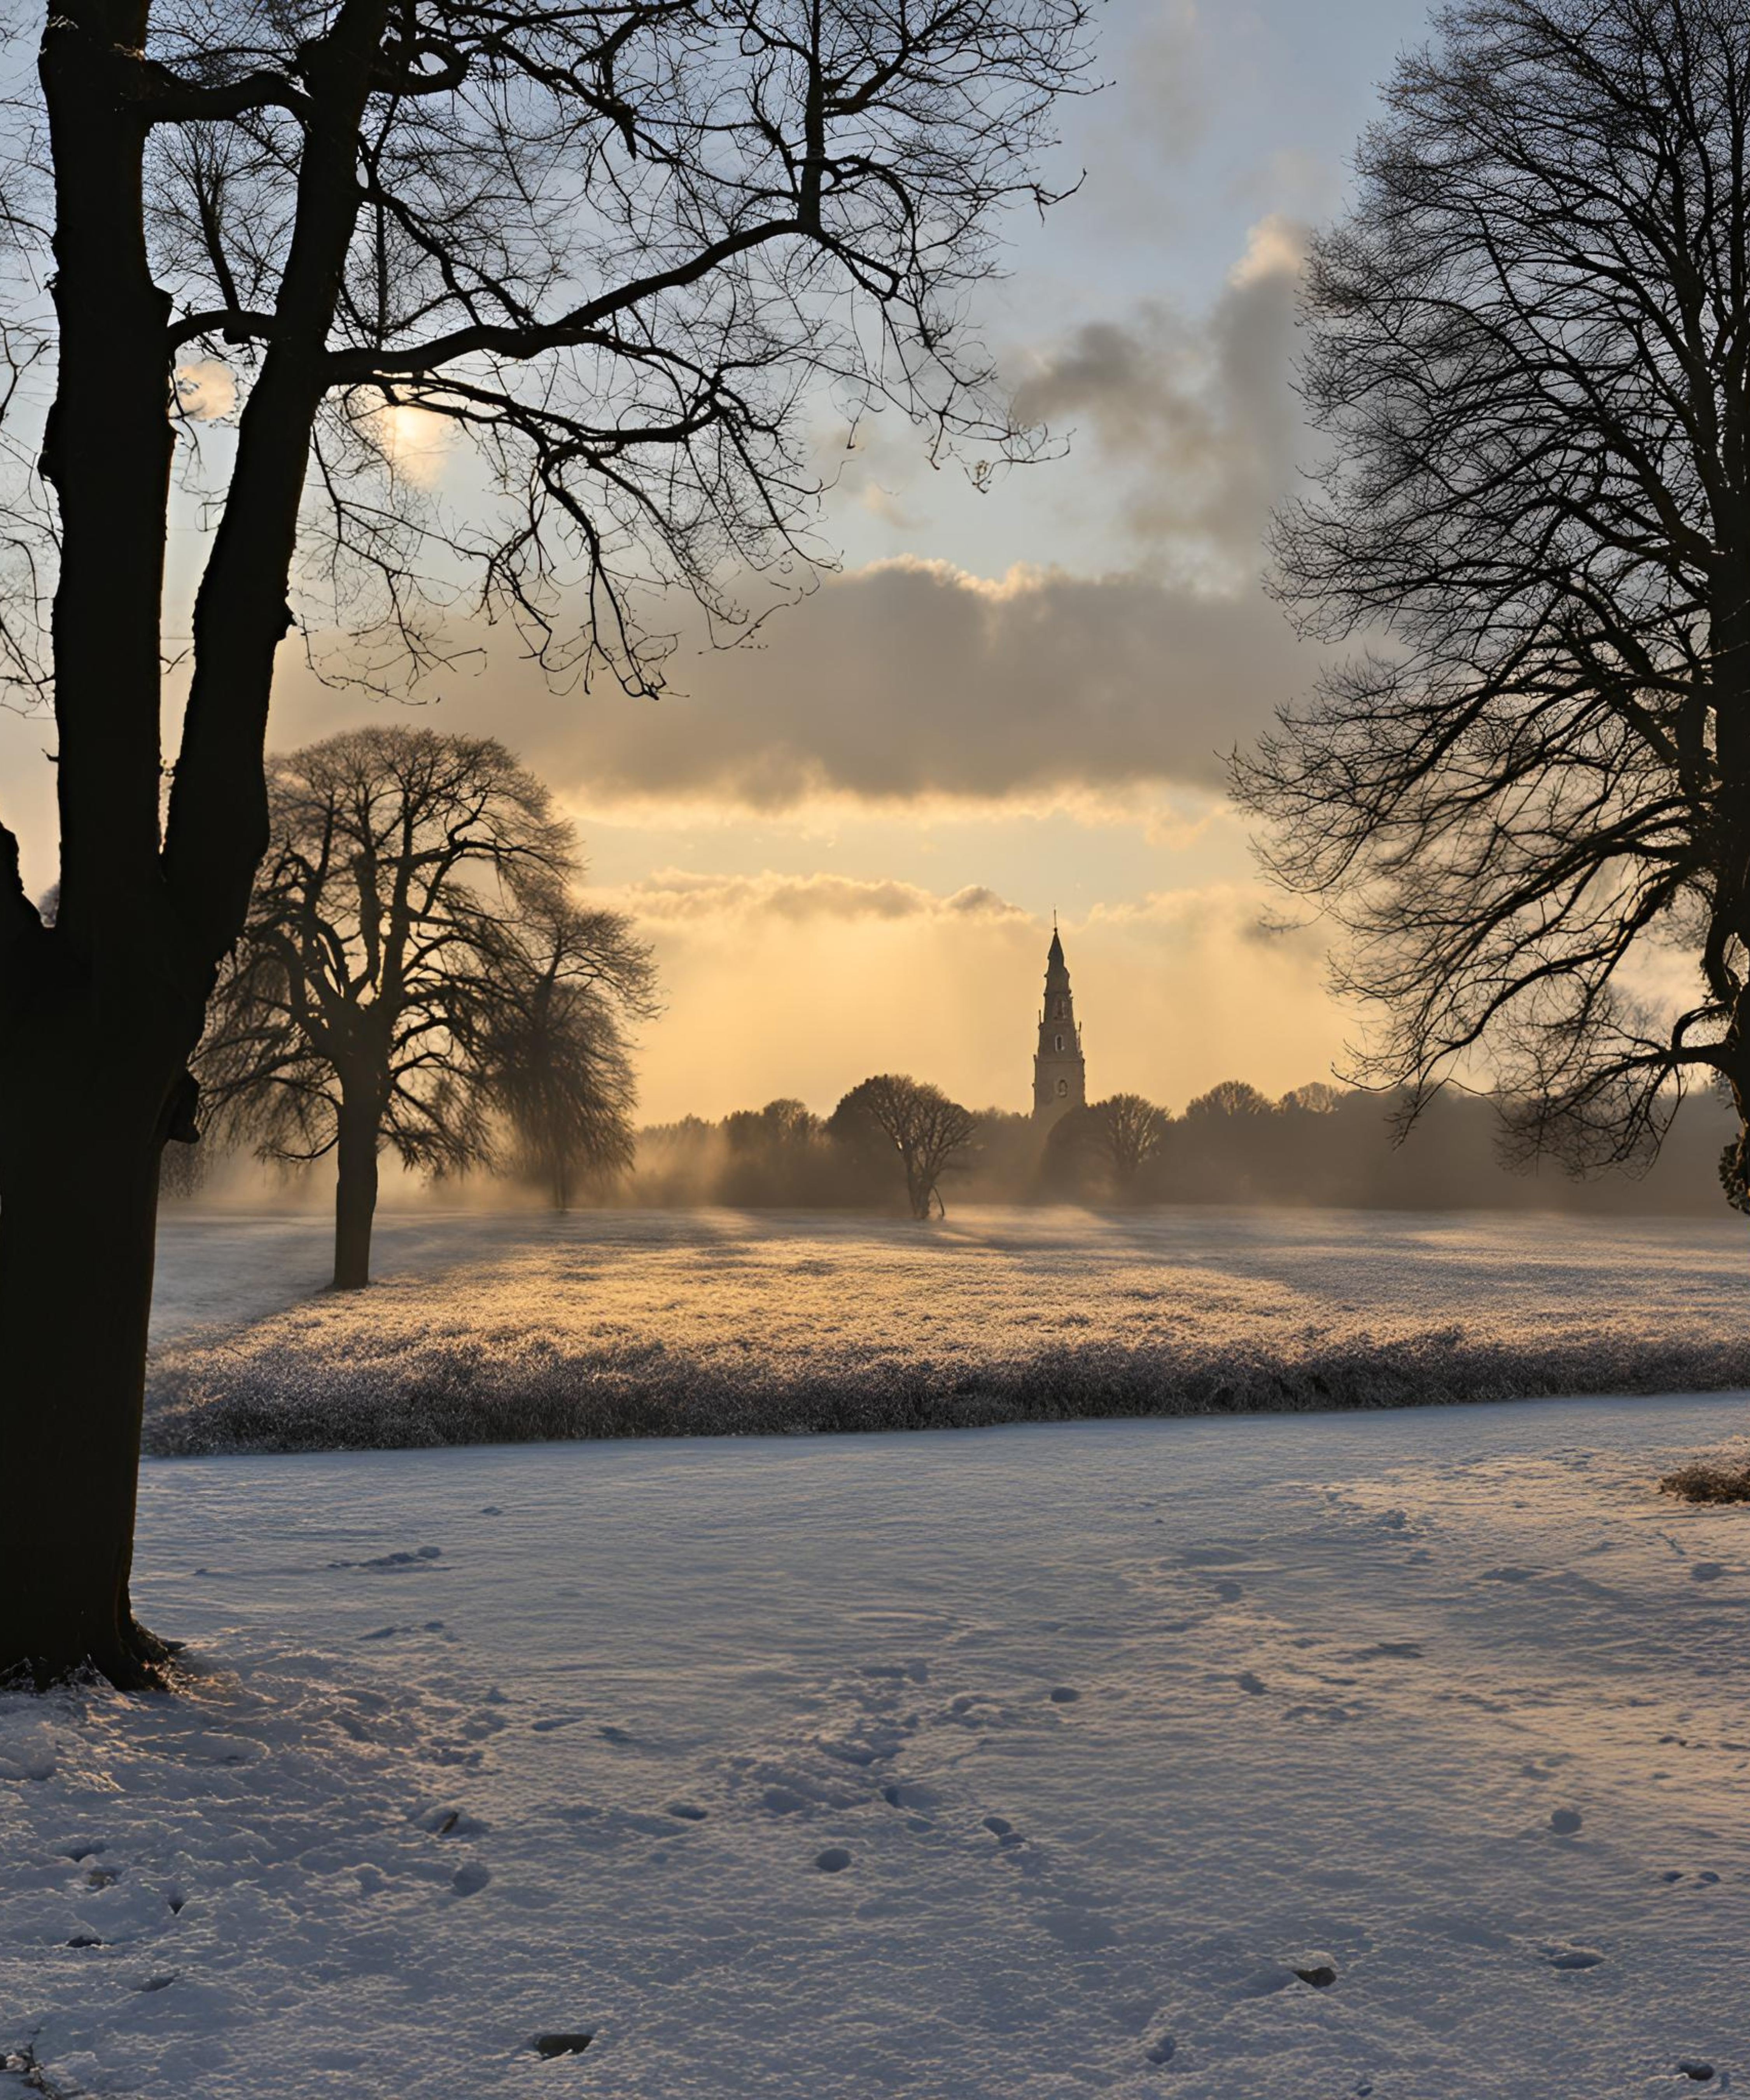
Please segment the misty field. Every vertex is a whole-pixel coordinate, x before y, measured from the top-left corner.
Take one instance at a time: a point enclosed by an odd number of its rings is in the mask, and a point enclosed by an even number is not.
[[[411,1213],[384,1220],[375,1285],[362,1294],[324,1292],[324,1221],[184,1217],[165,1233],[148,1408],[147,1448],[161,1454],[403,1446],[558,1438],[961,1427],[1012,1421],[1377,1406],[1603,1392],[1696,1392],[1750,1385],[1750,1237],[1737,1222],[1184,1209],[1132,1212],[969,1211],[933,1228],[866,1218],[735,1212]]]

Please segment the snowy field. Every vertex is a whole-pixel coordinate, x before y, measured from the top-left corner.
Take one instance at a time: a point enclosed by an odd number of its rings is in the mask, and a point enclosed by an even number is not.
[[[149,1462],[144,1471],[139,1603],[149,1624],[192,1639],[198,1682],[184,1699],[0,1699],[0,2052],[40,2066],[33,2093],[188,2100],[439,2100],[495,2094],[619,2100],[1585,2100],[1750,2089],[1743,1952],[1750,1938],[1750,1511],[1678,1508],[1651,1490],[1656,1474],[1746,1425],[1743,1396],[1018,1427],[972,1434],[562,1445]],[[589,2036],[583,2053],[541,2057],[535,2038]]]
[[[328,1250],[324,1219],[175,1218],[165,1230],[147,1441],[158,1453],[388,1446],[574,1436],[946,1427],[1086,1416],[1374,1405],[1571,1393],[1710,1390],[1750,1385],[1750,1229],[1723,1211],[1717,1222],[1184,1208],[1134,1212],[971,1211],[931,1228],[864,1217],[726,1212],[413,1213],[386,1218],[378,1236],[377,1282],[367,1294],[324,1294]]]

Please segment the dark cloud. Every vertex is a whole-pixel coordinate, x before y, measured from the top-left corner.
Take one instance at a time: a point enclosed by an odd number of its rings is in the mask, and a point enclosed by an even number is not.
[[[496,676],[457,695],[469,728],[491,727],[587,807],[648,797],[727,802],[775,811],[831,794],[884,803],[941,798],[1034,805],[1145,795],[1170,784],[1219,792],[1225,753],[1305,682],[1306,666],[1278,611],[1258,594],[1210,596],[1137,573],[1097,578],[1022,570],[993,583],[940,564],[906,560],[852,571],[770,621],[755,646],[678,658],[671,668],[677,691],[656,703],[630,701],[610,689],[561,700],[545,693],[532,675]]]
[[[1192,318],[1162,302],[1144,302],[1124,319],[1091,320],[1034,359],[1019,382],[1015,404],[1022,419],[1075,428],[1080,440],[1094,445],[1107,471],[1118,476],[1124,519],[1138,538],[1178,554],[1180,567],[1236,579],[1251,576],[1261,562],[1260,541],[1271,511],[1287,492],[1307,442],[1289,380],[1295,303],[1307,230],[1295,221],[1272,215],[1253,227],[1246,251],[1210,311]]]

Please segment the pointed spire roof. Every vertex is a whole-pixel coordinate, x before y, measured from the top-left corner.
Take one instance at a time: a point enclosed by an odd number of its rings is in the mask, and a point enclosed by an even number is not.
[[[1065,958],[1057,924],[1057,915],[1054,908],[1052,938],[1048,954],[1048,963],[1063,964]]]

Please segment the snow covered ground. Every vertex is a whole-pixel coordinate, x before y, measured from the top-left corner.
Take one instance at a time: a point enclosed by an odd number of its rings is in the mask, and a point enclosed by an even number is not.
[[[973,1210],[932,1228],[867,1217],[730,1212],[408,1213],[384,1220],[371,1291],[325,1295],[325,1220],[178,1218],[165,1234],[148,1440],[159,1452],[386,1446],[575,1436],[932,1427],[1086,1415],[1364,1405],[1581,1392],[1693,1391],[1750,1385],[1750,1230],[1722,1209],[1717,1221],[1184,1209],[1131,1211]]]
[[[198,1683],[183,1699],[0,1698],[0,2053],[32,2051],[45,2093],[192,2100],[443,2100],[481,2094],[604,2100],[1593,2100],[1750,2088],[1743,1950],[1750,1940],[1750,1511],[1673,1507],[1650,1484],[1674,1459],[1747,1425],[1743,1396],[1015,1427],[974,1434],[562,1445],[148,1462],[137,1595],[148,1623],[193,1639]],[[533,2039],[589,2035],[584,2053],[540,2056]]]

